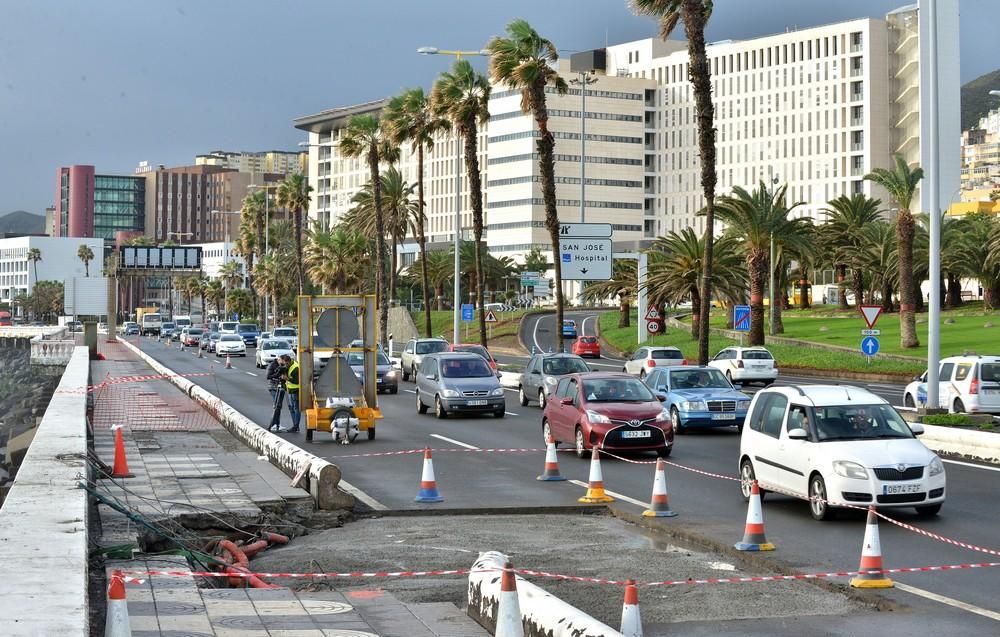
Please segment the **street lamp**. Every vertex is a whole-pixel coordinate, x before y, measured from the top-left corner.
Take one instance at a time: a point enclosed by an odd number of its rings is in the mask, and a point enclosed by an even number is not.
[[[455,134],[456,149],[455,160],[455,208],[454,231],[454,297],[453,320],[453,344],[460,344],[460,314],[461,310],[460,297],[460,262],[461,224],[461,145],[458,132],[456,129]],[[452,55],[458,60],[465,56],[489,56],[489,51],[484,49],[476,51],[445,50],[434,47],[425,46],[417,49],[417,53],[424,55]]]
[[[174,315],[174,297],[173,299],[174,289],[172,283],[173,276],[168,274],[168,299],[171,319]],[[166,234],[168,240],[172,237],[178,237],[182,244],[185,238],[190,237],[195,233],[189,232],[180,232],[168,231]]]
[[[265,240],[262,253],[266,258],[269,248],[269,228],[270,224],[269,213],[269,197],[267,191],[270,189],[276,189],[278,185],[260,185],[251,183],[247,185],[247,189],[261,189],[265,191]],[[267,331],[268,320],[270,308],[269,305],[269,294],[264,294],[264,310],[262,331]]]

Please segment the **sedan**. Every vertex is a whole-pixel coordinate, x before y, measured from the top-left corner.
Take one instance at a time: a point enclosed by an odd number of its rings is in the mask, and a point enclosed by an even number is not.
[[[398,393],[398,372],[394,369],[388,356],[380,349],[377,354],[376,361],[377,382],[376,393],[386,391],[392,394]],[[364,363],[364,352],[351,352],[346,354],[348,363],[361,383],[365,384]]]
[[[216,356],[220,357],[224,355],[233,355],[246,356],[246,346],[243,339],[239,335],[233,334],[223,334],[216,343],[215,352]]]
[[[266,367],[278,357],[284,355],[293,356],[294,354],[286,341],[282,339],[264,339],[258,347],[255,356],[255,363],[257,368],[262,368]]]
[[[542,430],[544,440],[550,436],[558,443],[563,442],[575,445],[577,457],[589,457],[592,448],[615,451],[656,451],[662,458],[670,455],[674,441],[674,433],[669,414],[660,401],[641,381],[622,373],[593,373],[585,375],[575,374],[561,379],[555,392],[549,397],[543,413]]]
[[[123,330],[123,334],[126,336],[139,335],[140,333],[140,329],[137,323],[130,323],[126,324]]]
[[[261,333],[256,337],[255,347],[259,348],[264,340],[271,338],[271,332],[266,331]]]
[[[199,345],[201,338],[205,333],[203,329],[199,328],[186,328],[182,341],[182,345],[186,347],[194,347]]]
[[[574,343],[571,349],[572,353],[582,357],[586,355],[597,359],[601,357],[599,341],[595,336],[580,336]]]
[[[205,350],[208,352],[216,352],[216,346],[222,335],[220,332],[211,332],[209,335],[209,339],[207,345],[206,343]]]
[[[666,398],[664,404],[670,413],[672,426],[679,435],[690,428],[703,428],[735,426],[738,431],[742,430],[750,402],[750,398],[738,390],[716,369],[709,367],[658,367],[647,375],[645,382],[653,392]]]

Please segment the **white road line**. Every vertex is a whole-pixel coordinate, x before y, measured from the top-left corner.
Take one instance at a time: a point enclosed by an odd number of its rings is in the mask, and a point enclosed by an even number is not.
[[[446,442],[448,442],[468,449],[475,450],[479,450],[480,448],[460,441],[437,434],[430,434],[430,436]]]
[[[622,494],[605,489],[605,493],[613,497],[636,505],[644,509],[648,508],[649,503],[643,502]],[[585,488],[589,488],[589,483],[577,480],[569,480],[568,482],[575,485]]]
[[[507,391],[515,393],[518,393],[518,389],[514,388],[504,388],[506,392]]]
[[[1000,613],[969,604],[956,599],[944,596],[928,591],[897,582],[893,583],[895,588],[924,598],[944,604],[1000,622]]]
[[[997,472],[1000,472],[1000,467],[992,466],[988,466],[977,464],[960,461],[946,459],[942,459],[942,462],[950,464],[953,464],[972,468],[986,470]]]
[[[533,330],[532,338],[536,347],[537,351],[541,352],[545,351],[541,347],[537,339],[538,328],[540,323],[547,315],[541,315],[536,318]]]
[[[505,414],[511,416],[518,416],[519,414],[507,411],[505,411]]]
[[[595,318],[595,316],[591,315],[584,318],[581,323],[581,330],[580,334],[583,336],[587,336],[586,325],[588,320]]]
[[[381,511],[388,510],[388,507],[375,499],[356,487],[341,478],[338,484],[339,488],[353,496],[364,503],[372,509]]]
[[[258,374],[254,372],[246,371],[244,372],[252,376],[257,376]]]
[[[413,394],[416,394],[416,390],[408,389],[405,390],[405,392]]]

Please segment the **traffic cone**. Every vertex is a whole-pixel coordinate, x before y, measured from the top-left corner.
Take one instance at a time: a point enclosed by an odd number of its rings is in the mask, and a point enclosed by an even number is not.
[[[203,359],[203,352],[200,346],[198,348],[197,354],[197,358],[201,359],[202,357]]]
[[[225,368],[227,369],[231,369],[232,367],[231,359],[230,355],[227,354],[225,364]]]
[[[434,474],[431,450],[429,447],[425,447],[421,481],[421,487],[414,501],[427,503],[442,502],[443,498],[438,491]]]
[[[859,568],[860,574],[850,580],[850,586],[856,588],[889,588],[894,586],[893,581],[882,572],[882,561],[877,517],[874,506],[869,506],[867,520]]]
[[[509,561],[505,565],[501,580],[501,587],[496,618],[495,637],[524,637],[523,627],[516,584],[516,577]]]
[[[108,586],[105,637],[131,637],[131,634],[123,574],[118,570],[114,570]]]
[[[114,460],[112,473],[112,477],[117,478],[130,478],[135,476],[129,470],[125,453],[122,429],[121,425],[114,426],[115,432],[115,443]]]
[[[656,466],[650,508],[644,511],[642,515],[646,517],[674,517],[678,513],[671,511],[666,484],[665,468],[665,464],[663,460],[658,457]]]
[[[758,483],[755,479],[752,484],[744,535],[742,540],[734,545],[736,549],[742,551],[770,551],[775,549],[774,545],[766,540],[760,494]]]
[[[615,500],[605,493],[598,449],[593,447],[590,468],[588,489],[585,495],[578,499],[578,502],[585,503],[607,503]]]
[[[549,436],[546,443],[546,452],[544,470],[542,475],[537,476],[536,480],[543,481],[564,481],[567,479],[562,477],[559,470],[555,442],[553,438]]]
[[[634,580],[628,579],[626,582],[623,609],[622,611],[620,633],[625,637],[643,637],[643,634],[638,595],[638,589]]]

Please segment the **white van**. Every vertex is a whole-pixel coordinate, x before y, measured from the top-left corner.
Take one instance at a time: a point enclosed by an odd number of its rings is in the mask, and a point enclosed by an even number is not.
[[[158,313],[147,313],[142,316],[141,334],[145,336],[159,336],[162,325],[162,315]]]
[[[190,316],[182,315],[175,317],[174,322],[176,327],[181,328],[192,327],[192,320]]]
[[[237,333],[237,328],[240,322],[234,321],[223,321],[219,323],[219,330],[220,334],[233,334]]]
[[[943,358],[940,362],[939,371],[939,401],[938,408],[945,409],[952,413],[977,413],[1000,414],[1000,356],[963,355]],[[904,394],[904,406],[909,407],[927,407],[927,374],[926,372],[905,387]]]

